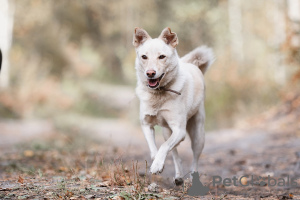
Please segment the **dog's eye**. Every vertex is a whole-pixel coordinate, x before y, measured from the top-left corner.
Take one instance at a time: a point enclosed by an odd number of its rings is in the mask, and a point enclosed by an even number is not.
[[[160,54],[159,59],[163,59],[167,56],[164,55],[161,55]]]
[[[147,56],[146,55],[142,55],[143,60],[144,59],[147,59]]]

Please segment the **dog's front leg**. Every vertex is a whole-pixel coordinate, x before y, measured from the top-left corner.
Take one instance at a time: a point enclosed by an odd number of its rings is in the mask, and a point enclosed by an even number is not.
[[[150,150],[151,156],[152,161],[155,157],[157,153],[157,149],[155,141],[154,128],[148,125],[142,125],[142,130],[144,134],[148,144]]]
[[[163,143],[159,149],[151,166],[150,171],[152,174],[161,173],[163,169],[165,160],[168,153],[182,141],[184,140],[186,133],[186,131],[185,126],[176,126],[172,128],[172,135],[169,137],[167,141]]]

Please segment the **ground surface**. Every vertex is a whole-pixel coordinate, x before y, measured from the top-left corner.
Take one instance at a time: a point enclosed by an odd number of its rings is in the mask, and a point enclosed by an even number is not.
[[[275,181],[268,183],[268,176],[275,179],[282,178],[287,182],[287,177],[294,178],[300,175],[300,136],[299,127],[290,129],[270,124],[273,128],[269,129],[259,128],[248,128],[243,130],[233,129],[223,130],[207,133],[205,148],[201,157],[199,170],[201,183],[209,186],[209,192],[206,196],[198,197],[191,197],[186,194],[188,188],[192,184],[188,174],[185,178],[185,187],[174,187],[173,182],[174,169],[171,156],[167,157],[165,168],[161,175],[150,175],[146,169],[150,167],[151,162],[146,142],[140,129],[120,120],[81,119],[79,124],[70,122],[67,127],[58,127],[47,121],[6,121],[0,123],[1,136],[0,145],[0,199],[61,199],[88,199],[92,198],[107,199],[158,199],[162,198],[169,199],[261,199],[300,199],[300,182],[297,178],[297,187],[272,185]],[[235,177],[239,178],[244,175],[254,176],[254,185],[246,187],[220,184],[213,186],[212,181],[214,176],[219,176],[223,179]],[[192,154],[189,143],[189,137],[179,146],[179,153],[182,158],[185,173],[188,173]],[[149,191],[148,185],[154,182],[160,186]],[[157,138],[159,145],[164,141],[159,132]],[[244,180],[243,184],[250,183],[250,179]],[[260,185],[262,180],[267,182]]]

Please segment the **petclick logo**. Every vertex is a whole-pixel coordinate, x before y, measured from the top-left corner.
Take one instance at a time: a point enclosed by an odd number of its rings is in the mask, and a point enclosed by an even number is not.
[[[300,177],[295,177],[291,178],[288,176],[283,177],[279,178],[275,178],[268,175],[268,177],[264,177],[252,175],[246,175],[238,178],[235,175],[231,178],[224,178],[224,179],[220,176],[213,176],[212,179],[212,186],[215,187],[218,185],[223,185],[226,187],[232,186],[241,187],[248,187],[257,186],[262,187],[266,186],[273,187],[298,187],[297,180]],[[188,189],[187,193],[191,196],[202,196],[206,195],[209,191],[209,187],[202,184],[202,183],[199,178],[199,174],[198,172],[194,172],[193,174],[192,172],[192,186]],[[246,179],[248,181],[242,181]]]
[[[222,177],[218,176],[213,176],[213,182],[212,180],[213,186],[216,186],[218,184],[222,184],[226,187],[227,186],[240,186],[244,187],[249,186],[264,186],[268,185],[270,187],[278,186],[279,187],[287,187],[285,186],[297,187],[297,181],[296,183],[297,178],[291,178],[288,176],[287,176],[284,178],[274,178],[269,175],[267,176],[269,177],[263,177],[259,176],[257,179],[254,175],[249,176],[248,175],[238,178],[235,176],[231,177],[233,178],[228,178],[222,179]],[[243,183],[242,178],[250,179],[250,181],[246,183]]]
[[[209,188],[208,187],[203,185],[200,180],[199,177],[199,173],[197,172],[193,172],[192,175],[192,185],[189,189],[188,191],[188,195],[193,196],[203,196],[207,194],[209,190]]]

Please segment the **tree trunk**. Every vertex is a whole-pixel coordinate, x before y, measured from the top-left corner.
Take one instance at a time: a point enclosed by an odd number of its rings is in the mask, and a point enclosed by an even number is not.
[[[279,84],[284,85],[286,82],[287,76],[287,72],[285,60],[286,60],[286,56],[282,51],[282,47],[286,40],[286,33],[285,6],[285,0],[274,0],[276,1],[271,1],[272,5],[269,5],[270,10],[272,26],[273,30],[270,39],[271,44],[274,50],[270,59],[273,63],[275,63],[273,67],[271,68],[274,68],[273,75],[274,73],[274,80]]]
[[[5,88],[9,86],[9,52],[11,45],[12,38],[13,18],[13,6],[12,1],[4,0],[0,0],[0,26],[1,24],[0,31],[0,47],[2,51],[2,57],[3,55],[2,64],[2,68],[0,74],[0,87]]]
[[[289,28],[287,31],[287,39],[286,44],[288,48],[289,56],[289,61],[293,62],[294,63],[299,67],[300,63],[300,31],[299,33],[300,27],[300,0],[288,0],[287,3],[287,12]],[[294,82],[300,80],[300,69],[298,69],[292,78],[293,83]]]
[[[242,15],[241,4],[241,0],[229,0],[228,3],[229,26],[230,36],[230,41],[231,55],[232,59],[236,61],[240,64],[242,63],[244,59],[243,42],[242,23]]]

